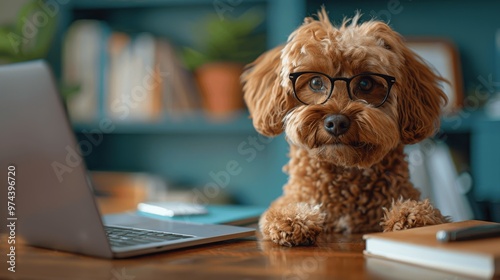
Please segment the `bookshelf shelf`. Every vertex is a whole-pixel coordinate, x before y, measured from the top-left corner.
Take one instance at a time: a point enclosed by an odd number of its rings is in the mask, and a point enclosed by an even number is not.
[[[74,8],[83,10],[86,9],[107,9],[130,8],[137,8],[160,7],[178,6],[201,5],[209,5],[213,6],[219,3],[219,5],[230,4],[230,2],[226,3],[225,1],[221,2],[217,2],[210,0],[130,0],[126,1],[106,0],[75,0],[73,6]],[[244,4],[262,3],[266,3],[266,0],[245,0]]]
[[[86,123],[74,123],[73,128],[76,133],[88,133],[92,131],[99,131],[105,134],[194,134],[254,134],[255,130],[252,125],[252,121],[248,117],[248,113],[244,112],[239,112],[231,116],[220,119],[213,117],[208,117],[202,113],[198,113],[187,116],[175,118],[167,117],[154,122],[130,122],[107,120],[106,129],[100,129],[100,125],[98,121]]]

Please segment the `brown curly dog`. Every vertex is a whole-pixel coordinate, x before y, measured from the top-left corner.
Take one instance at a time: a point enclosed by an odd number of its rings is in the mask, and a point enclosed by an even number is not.
[[[426,200],[420,201],[420,192],[410,183],[408,166],[403,149],[404,145],[418,142],[434,134],[439,124],[440,107],[448,100],[438,84],[442,79],[433,73],[420,58],[405,45],[402,37],[383,22],[372,20],[359,24],[359,14],[336,27],[332,25],[324,9],[318,13],[318,20],[307,17],[302,25],[291,34],[286,44],[266,52],[247,67],[242,77],[245,100],[257,131],[267,136],[275,136],[284,132],[290,145],[290,160],[284,169],[289,175],[289,181],[284,187],[284,192],[261,217],[259,224],[264,238],[285,246],[313,244],[320,233],[356,233],[399,230],[448,222],[448,218],[444,216]]]

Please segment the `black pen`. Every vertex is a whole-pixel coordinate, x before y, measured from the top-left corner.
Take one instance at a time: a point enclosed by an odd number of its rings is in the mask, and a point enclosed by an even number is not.
[[[500,237],[500,224],[492,224],[490,225],[483,225],[464,228],[453,230],[441,230],[436,233],[436,239],[440,242],[451,242],[478,239],[496,237]]]

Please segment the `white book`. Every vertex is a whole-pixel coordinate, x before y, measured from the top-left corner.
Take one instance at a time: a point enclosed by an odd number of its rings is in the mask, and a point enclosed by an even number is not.
[[[98,118],[100,75],[102,75],[100,64],[101,41],[103,38],[103,27],[101,22],[93,20],[79,20],[71,25],[66,35],[63,50],[63,69],[62,74],[64,83],[72,86],[78,85],[81,89],[69,97],[67,102],[69,114],[73,122],[90,122]]]
[[[158,69],[155,54],[155,38],[150,34],[146,33],[142,33],[131,39],[125,34],[116,33],[111,36],[109,53],[110,59],[110,66],[109,70],[110,84],[108,89],[109,93],[107,100],[107,113],[110,118],[117,121],[131,122],[144,121],[149,121],[159,118],[161,111],[161,103],[159,100],[161,81],[158,76]]]

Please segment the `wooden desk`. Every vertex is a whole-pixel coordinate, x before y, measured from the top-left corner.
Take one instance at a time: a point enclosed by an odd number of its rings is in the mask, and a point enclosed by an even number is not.
[[[257,237],[229,241],[129,259],[117,260],[98,259],[64,252],[60,252],[20,245],[16,246],[16,273],[7,271],[6,260],[7,243],[5,238],[1,238],[1,264],[0,279],[78,279],[131,280],[154,279],[181,279],[185,280],[196,279],[285,279],[289,280],[324,279],[467,279],[459,276],[372,258],[365,258],[362,253],[364,245],[361,235],[336,235],[321,241],[316,246],[288,248],[275,245],[270,242],[261,240]],[[128,196],[119,196],[115,198],[100,199],[101,209],[107,212],[121,211],[133,204]]]

